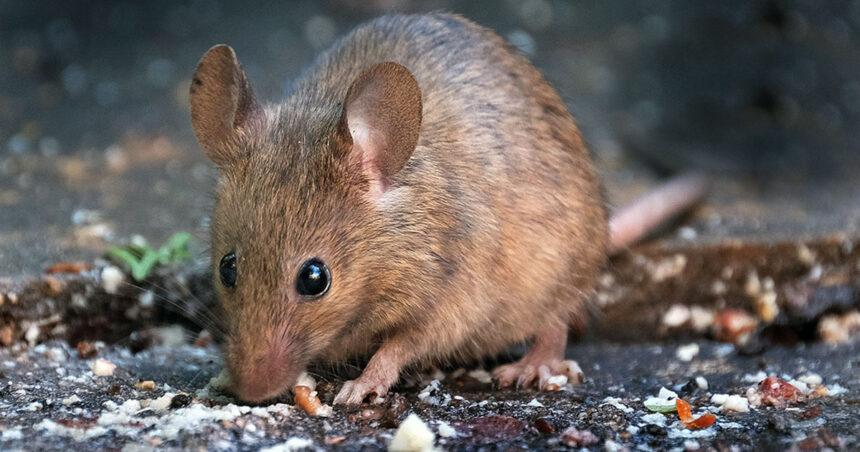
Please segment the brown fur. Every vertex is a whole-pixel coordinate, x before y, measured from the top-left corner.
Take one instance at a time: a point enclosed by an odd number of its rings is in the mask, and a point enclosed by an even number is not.
[[[212,223],[212,253],[216,287],[230,320],[227,359],[239,396],[256,401],[284,392],[311,362],[337,363],[354,356],[375,354],[363,377],[384,392],[403,366],[492,355],[539,333],[549,325],[565,325],[570,317],[580,317],[607,249],[607,226],[594,171],[577,127],[558,95],[532,66],[491,31],[452,14],[385,16],[359,27],[318,58],[293,87],[285,101],[264,107],[265,125],[253,133],[235,135],[229,151],[208,152],[223,167]],[[351,144],[341,124],[349,88],[372,64],[394,62],[407,68],[417,82],[423,107],[417,144],[405,164],[378,164],[389,185],[378,198],[367,197],[374,175],[350,162]],[[330,266],[332,288],[323,298],[304,302],[294,289],[298,266],[309,257],[319,257]],[[205,149],[226,141],[211,128],[222,123],[224,101],[210,98],[193,107],[194,125]],[[218,281],[218,261],[234,248],[239,260],[237,287],[227,290]],[[241,93],[229,108],[248,104]],[[213,126],[200,115],[217,119]]]

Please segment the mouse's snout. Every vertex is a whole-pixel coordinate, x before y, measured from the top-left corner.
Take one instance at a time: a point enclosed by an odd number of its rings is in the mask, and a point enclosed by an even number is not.
[[[269,335],[269,340],[247,341],[232,341],[228,343],[227,357],[233,392],[244,401],[258,402],[274,398],[286,392],[304,369],[294,365],[295,358],[291,352],[291,344],[285,335]]]

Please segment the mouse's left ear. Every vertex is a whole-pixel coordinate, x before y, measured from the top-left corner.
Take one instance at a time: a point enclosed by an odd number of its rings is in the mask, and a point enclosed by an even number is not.
[[[401,170],[411,156],[417,144],[422,117],[422,107],[421,92],[417,82],[409,70],[401,65],[391,62],[386,62],[373,65],[357,77],[348,90],[340,123],[340,133],[346,143],[350,163],[361,169],[370,182],[370,198],[377,198],[388,190],[392,176]]]
[[[256,101],[249,81],[232,48],[226,45],[216,45],[207,51],[200,61],[194,74],[190,89],[191,122],[199,142],[210,158],[219,166],[227,166],[239,156],[242,136],[254,133],[261,128],[265,117],[263,110]]]

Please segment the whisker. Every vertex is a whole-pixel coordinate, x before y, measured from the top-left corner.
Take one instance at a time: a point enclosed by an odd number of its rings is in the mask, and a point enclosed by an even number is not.
[[[187,304],[181,303],[157,292],[170,292],[166,289],[152,282],[151,286],[157,289],[152,291],[142,286],[127,281],[123,281],[124,284],[142,291],[150,291],[154,297],[172,307],[176,308],[179,314],[183,315],[183,317],[202,329],[206,329],[215,336],[222,337],[226,336],[225,332],[215,315],[211,309],[199,310],[191,310]],[[203,303],[198,301],[200,306],[205,306]]]

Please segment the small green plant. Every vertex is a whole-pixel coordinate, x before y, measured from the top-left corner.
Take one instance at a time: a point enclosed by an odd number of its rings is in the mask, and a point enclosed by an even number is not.
[[[147,278],[157,265],[171,265],[192,257],[189,247],[191,236],[188,232],[180,232],[173,235],[164,245],[157,249],[152,248],[143,239],[123,247],[112,247],[106,251],[108,255],[126,266],[135,281],[141,281]]]

